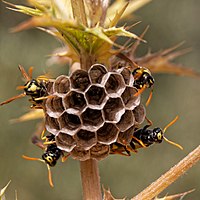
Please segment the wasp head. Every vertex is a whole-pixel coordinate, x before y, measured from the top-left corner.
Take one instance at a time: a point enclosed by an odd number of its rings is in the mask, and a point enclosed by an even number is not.
[[[137,68],[132,72],[132,76],[133,75],[135,80],[134,82],[134,86],[138,89],[140,89],[144,87],[148,88],[152,87],[155,81],[154,80],[153,76],[152,76],[150,71],[146,68],[143,67],[139,67]]]
[[[24,85],[24,90],[26,94],[27,95],[31,96],[33,98],[38,98],[44,96],[45,92],[45,88],[42,82],[35,79],[33,79],[29,81]]]
[[[153,140],[155,141],[153,142],[160,143],[162,142],[164,137],[164,133],[161,128],[154,128],[152,132],[152,136],[151,134]]]
[[[54,153],[50,152],[45,152],[42,156],[42,158],[48,165],[52,167],[56,165],[57,161],[56,157],[57,159],[57,157]]]
[[[51,144],[53,145],[48,145],[46,150],[42,156],[42,158],[48,165],[52,167],[56,165],[57,161],[60,157],[62,153],[63,152],[59,149],[57,147],[55,144]]]

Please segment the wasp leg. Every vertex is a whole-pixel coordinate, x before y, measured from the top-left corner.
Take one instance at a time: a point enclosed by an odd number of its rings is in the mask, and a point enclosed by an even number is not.
[[[70,155],[70,153],[64,156],[63,154],[61,161],[64,162],[67,160]]]
[[[46,145],[55,144],[57,142],[55,141],[46,141],[42,144]]]
[[[145,148],[146,146],[143,142],[134,136],[131,137],[138,142],[141,146]]]
[[[152,126],[153,124],[153,122],[145,116],[145,118],[148,123],[148,127]]]
[[[46,128],[44,128],[42,132],[40,137],[42,138],[40,139],[44,141],[45,139],[45,142],[43,142],[43,145],[47,145],[54,144],[57,142],[55,141],[48,141],[48,137],[46,136],[45,135]]]
[[[30,108],[33,109],[43,109],[43,107],[39,105],[31,105]]]
[[[46,140],[46,136],[44,136],[46,129],[47,128],[44,128],[40,136],[42,140]]]
[[[137,93],[134,94],[135,98],[136,97],[143,93],[146,88],[146,85],[145,85],[140,89],[139,89]]]
[[[48,96],[36,98],[34,98],[34,101],[46,100],[47,99],[55,97],[53,96],[55,95],[50,95]]]
[[[124,156],[131,156],[130,152],[125,151],[127,152],[125,153],[124,153],[120,151],[114,151],[109,154],[116,154]],[[127,153],[127,154],[126,155],[126,153]]]
[[[152,98],[153,93],[153,89],[152,89],[147,100],[145,104],[146,106],[147,108],[148,106],[149,105]]]
[[[138,151],[137,150],[127,146],[125,147],[128,152],[129,150],[129,154],[131,152],[137,153]]]
[[[43,121],[39,123],[38,122],[36,129],[36,131],[32,134],[35,135],[39,138],[40,138],[41,140],[44,135],[46,129],[45,129],[44,125],[44,121]]]

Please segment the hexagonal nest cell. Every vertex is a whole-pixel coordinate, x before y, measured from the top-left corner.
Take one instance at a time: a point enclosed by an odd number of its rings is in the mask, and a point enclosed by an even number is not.
[[[118,136],[119,130],[116,126],[115,124],[109,123],[105,123],[97,132],[97,139],[99,143],[106,144],[108,145],[116,141]]]
[[[97,143],[96,133],[94,132],[93,132],[86,130],[84,130],[82,129],[78,131],[74,137],[77,144],[79,144],[76,146],[78,146],[85,149],[86,150],[90,149],[93,146]]]
[[[76,70],[70,77],[72,88],[81,90],[82,91],[83,91],[91,84],[89,78],[88,73],[86,71],[82,70]]]
[[[45,86],[47,91],[48,95],[50,95],[54,93],[53,88],[54,81],[53,80],[49,80],[46,84]]]
[[[109,155],[110,148],[109,145],[106,145],[97,143],[97,144],[90,149],[90,158],[94,159],[101,160],[105,158]]]
[[[120,74],[116,73],[112,73],[108,74],[107,80],[103,80],[106,81],[105,86],[105,88],[108,94],[112,95],[116,97],[120,95],[121,95],[121,94],[125,88],[125,83],[123,78]]]
[[[89,105],[89,107],[93,107],[97,109],[99,108],[100,109],[105,105],[106,101],[107,97],[106,99],[106,94],[104,88],[99,86],[100,85],[92,85],[87,91],[85,95]]]
[[[55,96],[52,97],[47,99],[46,102],[46,112],[47,112],[49,116],[55,117],[59,117],[62,112],[63,114],[64,110],[63,104],[62,102],[62,98]]]
[[[122,102],[121,98],[110,98],[107,102],[103,109],[105,120],[108,122],[114,122],[116,123],[120,121],[121,117],[124,113],[125,111],[124,106]]]
[[[140,95],[137,95],[137,89],[132,87],[126,87],[126,88],[121,97],[122,97],[124,103],[126,108],[132,110],[137,106],[139,105],[140,101]]]
[[[47,131],[48,131],[53,134],[56,135],[54,134],[58,134],[57,133],[60,129],[60,127],[57,119],[49,116],[47,114],[45,117],[45,122]]]
[[[121,68],[114,71],[108,71],[104,65],[98,64],[94,64],[88,71],[88,72],[81,69],[75,71],[69,76],[62,75],[55,79],[48,82],[46,86],[47,90],[47,95],[51,95],[44,103],[45,123],[47,131],[55,135],[56,145],[62,150],[70,153],[72,158],[84,161],[91,158],[100,160],[109,155],[110,145],[116,141],[122,144],[130,142],[135,127],[140,125],[144,121],[146,113],[144,106],[140,102],[140,95],[133,95],[137,93],[137,89],[133,87],[134,79],[131,72],[128,68]]]
[[[141,104],[139,104],[133,111],[133,112],[135,119],[136,124],[140,124],[144,122],[143,121],[145,120],[146,115],[146,111],[145,107]]]
[[[67,152],[71,152],[72,150],[76,145],[76,143],[73,137],[65,133],[61,132],[59,132],[59,134],[55,137],[56,143],[59,149],[60,147],[60,149],[65,151]]]
[[[121,116],[121,120],[115,125],[119,128],[119,130],[124,132],[125,131],[130,128],[130,127],[134,125],[135,121],[135,118],[133,112],[129,110],[126,110],[122,117]]]
[[[125,145],[131,142],[132,137],[134,132],[135,126],[131,126],[129,129],[123,132],[120,132],[118,136],[117,142],[122,144]]]
[[[101,126],[102,125],[104,120],[102,114],[101,110],[96,110],[88,108],[82,113],[81,117],[83,122],[83,126],[86,127],[88,127],[88,129],[91,129],[92,127],[93,130]],[[90,126],[91,128],[89,128]]]
[[[126,85],[131,86],[133,86],[134,81],[134,77],[133,77],[131,72],[128,68],[124,67],[125,68],[118,69],[117,72],[119,72],[122,76]]]
[[[95,84],[95,83],[99,83],[100,84],[104,75],[107,73],[107,70],[103,65],[99,64],[94,64],[90,69],[88,72],[89,76],[91,80],[91,82]]]
[[[62,131],[70,135],[74,135],[76,132],[81,126],[81,121],[79,117],[79,116],[65,112],[65,113],[62,114],[58,119],[59,124]]]
[[[60,75],[62,76],[57,77],[53,85],[53,91],[58,93],[58,95],[65,95],[70,89],[70,82],[68,77],[64,75]]]
[[[90,159],[90,154],[89,150],[85,150],[85,149],[80,147],[76,147],[72,150],[71,155],[71,157],[74,159],[81,161],[85,161],[89,159]]]
[[[70,91],[63,99],[63,101],[65,109],[73,110],[77,110],[73,112],[75,112],[77,111],[79,112],[83,110],[86,106],[86,101],[84,95],[82,93],[75,91]],[[74,111],[70,111],[72,112]]]

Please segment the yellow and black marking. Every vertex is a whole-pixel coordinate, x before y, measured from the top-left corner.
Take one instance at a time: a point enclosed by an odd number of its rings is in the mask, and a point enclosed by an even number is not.
[[[143,91],[147,88],[153,88],[153,86],[155,82],[155,81],[149,69],[148,69],[144,67],[139,66],[135,64],[135,66],[137,66],[132,72],[133,78],[134,76],[134,81],[133,86],[137,88],[138,90],[138,92],[134,95],[136,96],[142,93],[143,93]],[[147,103],[146,101],[146,106],[148,106],[150,102],[152,97],[153,89],[152,89],[148,98]]]
[[[32,139],[33,144],[43,149],[44,151],[44,153],[42,155],[42,159],[38,158],[34,158],[26,156],[23,156],[24,159],[29,160],[34,160],[42,162],[47,164],[48,172],[49,183],[51,187],[53,187],[53,183],[52,178],[50,167],[54,167],[56,164],[60,157],[62,157],[62,162],[64,162],[70,155],[71,154],[65,155],[64,155],[63,151],[58,148],[55,141],[55,136],[52,134],[50,134],[46,136],[44,136],[44,132],[46,131],[43,131],[41,135],[42,140],[46,140],[42,143],[42,141],[36,136],[35,135]]]
[[[132,138],[129,144],[121,144],[116,142],[110,145],[110,154],[118,154],[123,155],[130,156],[130,152],[134,152],[136,153],[139,148],[144,148],[149,146],[155,143],[160,143],[164,140],[169,143],[181,149],[182,151],[183,147],[178,144],[171,141],[164,136],[165,131],[166,133],[167,128],[171,126],[173,124],[178,120],[178,116],[173,120],[162,130],[161,128],[157,127],[153,129],[149,129],[149,128],[152,124],[145,125],[143,128],[139,129],[135,129],[133,133]]]
[[[137,68],[133,70],[132,74],[134,78],[134,85],[137,89],[141,89],[145,87],[146,88],[151,88],[154,84],[155,81],[152,75],[151,76],[151,72],[148,69],[144,67],[138,66]]]
[[[25,96],[29,96],[31,97],[30,101],[33,103],[32,107],[37,108],[41,108],[41,104],[45,98],[49,98],[47,97],[46,96],[46,88],[45,86],[48,81],[48,78],[44,76],[39,77],[35,79],[32,78],[32,77],[33,68],[31,67],[29,68],[29,72],[27,74],[24,68],[20,65],[19,64],[19,69],[23,76],[26,82],[24,86],[18,86],[17,89],[22,90],[24,90],[25,91],[21,94],[20,94],[0,103],[0,106],[7,104],[19,98],[21,98]]]

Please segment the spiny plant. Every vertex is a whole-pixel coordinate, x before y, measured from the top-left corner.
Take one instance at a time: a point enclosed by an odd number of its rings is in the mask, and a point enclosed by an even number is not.
[[[32,138],[32,142],[44,150],[42,159],[23,156],[27,160],[37,160],[47,164],[50,185],[53,186],[50,167],[55,165],[60,156],[64,162],[69,156],[80,161],[81,174],[84,199],[114,199],[109,191],[104,190],[104,196],[102,198],[98,168],[98,161],[103,159],[112,154],[129,155],[133,152],[137,152],[139,148],[145,148],[155,143],[160,143],[164,140],[181,148],[181,146],[167,139],[164,135],[165,131],[175,120],[163,129],[155,129],[151,130],[147,127],[141,128],[142,123],[146,118],[146,108],[140,100],[145,88],[153,88],[154,80],[152,73],[170,73],[199,77],[199,73],[172,63],[171,60],[189,51],[189,49],[175,51],[178,45],[168,49],[154,53],[148,53],[141,57],[137,57],[136,52],[140,44],[147,41],[143,39],[147,29],[139,36],[129,31],[131,27],[117,26],[118,22],[148,2],[150,0],[132,1],[127,2],[122,0],[111,3],[107,0],[90,1],[86,0],[54,0],[50,1],[36,0],[27,0],[29,6],[16,5],[6,2],[10,9],[31,16],[27,21],[23,22],[12,29],[13,33],[35,27],[59,39],[65,46],[62,51],[53,55],[61,58],[65,58],[69,67],[69,74],[62,75],[54,79],[46,76],[40,76],[35,79],[32,78],[32,67],[28,74],[21,65],[19,68],[26,81],[26,85],[17,87],[24,90],[22,94],[1,103],[3,105],[21,97],[30,96],[31,106],[34,110],[18,119],[18,121],[37,118],[42,118],[44,122],[39,129],[45,129],[40,136],[42,140],[36,136]],[[163,190],[200,159],[199,147],[182,161],[141,193],[132,199],[153,199]],[[123,45],[117,43],[119,37],[127,37],[127,42]],[[163,197],[166,199],[184,196],[186,192],[175,196]],[[146,120],[151,124],[150,120]]]

